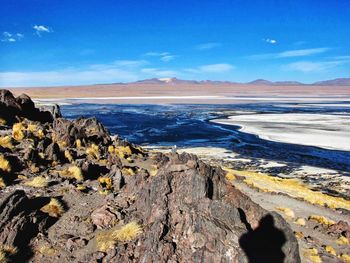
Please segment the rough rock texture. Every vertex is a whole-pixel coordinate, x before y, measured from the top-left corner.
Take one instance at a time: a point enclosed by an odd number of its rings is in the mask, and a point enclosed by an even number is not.
[[[14,100],[8,92],[1,91],[2,118],[6,117],[7,123],[23,121],[23,139],[10,139],[11,146],[6,145],[0,146],[0,153],[12,168],[0,164],[0,246],[9,260],[39,262],[300,262],[297,241],[289,226],[281,216],[264,210],[239,191],[225,177],[225,173],[220,167],[212,167],[199,160],[196,156],[184,153],[180,155],[176,153],[166,154],[147,152],[140,148],[118,138],[112,138],[101,124],[95,119],[81,119],[69,121],[50,114],[52,121],[45,124],[28,120],[37,120],[37,111],[27,111],[24,121],[23,108],[33,109],[30,98],[24,95]],[[12,136],[11,125],[2,129],[3,135]],[[16,115],[5,115],[17,108]]]
[[[38,121],[43,123],[48,122],[52,122],[54,118],[60,116],[58,105],[52,108],[54,115],[49,111],[41,111],[40,109],[36,108],[32,100],[27,95],[23,94],[15,98],[11,92],[7,90],[0,90],[0,118],[6,121],[7,124],[10,125],[17,121],[19,118],[23,117],[34,121]]]

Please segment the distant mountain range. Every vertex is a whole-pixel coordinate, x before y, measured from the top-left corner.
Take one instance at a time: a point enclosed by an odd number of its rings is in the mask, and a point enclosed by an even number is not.
[[[295,81],[279,81],[273,82],[268,80],[260,79],[245,83],[232,82],[228,81],[217,81],[205,80],[201,81],[191,80],[185,80],[174,78],[150,78],[152,79],[147,79],[129,83],[127,84],[166,84],[170,85],[183,84],[191,85],[200,84],[204,84],[213,85],[217,84],[224,85],[237,85],[242,84],[249,85],[272,86],[298,86],[302,85],[321,86],[350,86],[350,78],[339,78],[335,79],[315,82],[311,84],[307,84]]]

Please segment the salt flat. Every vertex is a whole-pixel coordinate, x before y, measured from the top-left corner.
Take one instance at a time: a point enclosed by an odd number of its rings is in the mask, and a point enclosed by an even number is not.
[[[318,114],[294,113],[288,113],[284,114],[261,114],[239,115],[231,116],[227,119],[217,119],[212,121],[216,123],[241,126],[240,131],[256,135],[263,139],[280,142],[313,146],[336,150],[350,151],[350,116],[342,115]]]

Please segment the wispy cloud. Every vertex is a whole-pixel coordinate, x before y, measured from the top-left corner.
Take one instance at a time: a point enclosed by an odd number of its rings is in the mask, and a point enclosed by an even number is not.
[[[24,35],[20,33],[10,33],[6,31],[2,33],[1,43],[2,42],[14,42],[19,41],[24,38]]]
[[[266,43],[273,44],[277,44],[277,40],[268,38],[267,39],[263,39]]]
[[[217,63],[219,64],[214,64],[202,65],[195,68],[191,68],[184,70],[187,71],[185,72],[198,74],[203,73],[226,73],[236,68],[233,65],[225,63]]]
[[[153,56],[157,57],[169,55],[171,53],[167,52],[148,52],[143,55],[148,56]]]
[[[174,77],[179,75],[180,73],[174,70],[167,70],[156,68],[143,68],[142,70],[141,68],[141,73],[143,73],[151,77]]]
[[[327,71],[329,69],[334,68],[345,63],[350,62],[348,61],[323,61],[319,62],[311,61],[298,61],[300,62],[296,62],[288,64],[282,67],[283,70],[292,71],[296,71],[306,73],[310,73]]]
[[[163,62],[168,62],[174,60],[176,56],[172,55],[167,55],[160,58]]]
[[[326,47],[322,48],[302,49],[285,51],[278,53],[270,53],[251,55],[246,58],[259,60],[268,59],[275,59],[284,58],[299,57],[310,56],[312,55],[324,53],[330,50],[330,48]]]
[[[72,68],[72,67],[48,71],[32,71],[20,72],[16,71],[8,72],[0,72],[0,87],[17,87],[40,86],[76,85],[103,83],[125,82],[139,80],[142,76],[140,71],[140,67],[147,64],[147,62],[142,60],[118,60],[113,62],[104,64],[94,64],[79,68]]]
[[[195,49],[200,50],[209,50],[222,46],[222,44],[217,42],[208,42],[210,43],[206,43],[200,44],[196,46],[195,45]]]
[[[35,30],[35,34],[41,37],[42,35],[42,33],[52,33],[53,31],[52,29],[47,26],[43,25],[34,25],[33,28]]]
[[[153,57],[159,57],[160,60],[164,62],[168,62],[173,60],[177,57],[176,56],[168,52],[148,52],[143,55]]]

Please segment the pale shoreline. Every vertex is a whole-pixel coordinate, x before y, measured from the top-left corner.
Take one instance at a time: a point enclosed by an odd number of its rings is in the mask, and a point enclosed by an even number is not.
[[[350,151],[350,116],[333,115],[323,114],[291,113],[285,114],[259,114],[239,115],[231,116],[227,119],[221,119],[211,120],[212,122],[220,124],[240,126],[240,131],[255,135],[262,139],[278,142],[295,144],[318,147],[333,150]]]

